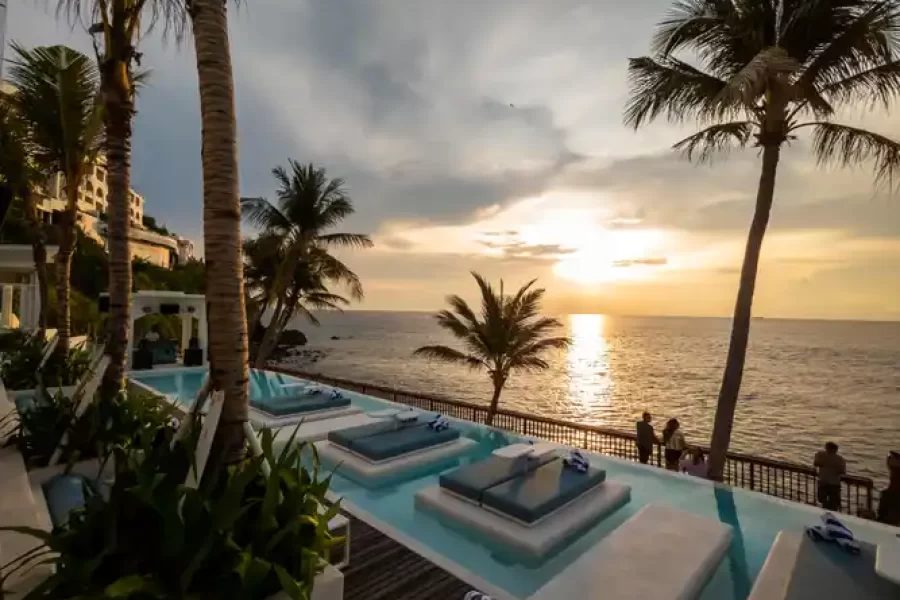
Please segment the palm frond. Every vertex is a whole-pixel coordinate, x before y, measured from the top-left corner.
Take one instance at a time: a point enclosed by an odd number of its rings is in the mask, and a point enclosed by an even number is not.
[[[469,326],[477,327],[481,324],[474,312],[465,300],[455,294],[447,297],[447,302],[456,313],[465,320]]]
[[[373,242],[369,236],[365,234],[343,233],[331,233],[317,236],[316,241],[320,242],[326,245],[330,245],[351,248],[370,248],[374,246]]]
[[[242,217],[248,221],[251,225],[268,230],[288,231],[291,227],[291,224],[287,217],[276,207],[263,197],[256,198],[241,198],[241,209]]]
[[[475,356],[469,355],[452,348],[441,345],[428,345],[416,349],[413,354],[417,356],[449,363],[461,364],[473,368],[487,368],[487,365],[482,360]]]
[[[755,128],[755,124],[749,121],[738,121],[728,123],[713,125],[678,142],[673,146],[674,150],[684,153],[689,160],[695,160],[699,162],[706,162],[711,160],[716,154],[729,152],[732,148],[744,148],[750,140]]]
[[[725,82],[711,75],[702,72],[688,64],[670,57],[648,58],[630,58],[628,68],[630,96],[626,105],[624,118],[626,125],[636,128],[664,114],[670,122],[680,123],[690,118],[706,121],[736,112],[737,108],[722,101],[721,92],[726,86]]]
[[[455,337],[459,339],[464,339],[472,335],[472,329],[460,320],[458,316],[447,310],[442,310],[435,314],[435,319],[440,327],[450,332]]]
[[[800,70],[800,64],[788,55],[784,49],[777,46],[772,46],[764,49],[760,52],[740,70],[732,76],[720,93],[721,100],[726,103],[733,103],[742,102],[751,107],[757,99],[761,97],[777,78],[786,77]]]
[[[875,183],[888,183],[892,188],[900,169],[900,143],[885,136],[859,128],[828,122],[816,122],[802,125],[814,127],[813,145],[815,154],[820,164],[835,164],[841,166],[850,166],[869,161],[873,162]]]
[[[827,85],[822,88],[822,95],[830,99],[832,103],[861,103],[868,104],[871,109],[877,103],[882,104],[888,110],[896,97],[900,95],[900,60],[895,60],[869,69],[860,71],[833,83]]]

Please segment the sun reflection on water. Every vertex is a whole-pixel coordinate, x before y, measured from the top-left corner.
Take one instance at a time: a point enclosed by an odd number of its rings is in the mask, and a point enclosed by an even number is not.
[[[568,351],[567,360],[569,387],[569,399],[587,418],[600,421],[604,420],[603,409],[610,407],[612,392],[614,385],[609,365],[609,345],[605,335],[606,316],[602,315],[590,314],[569,315],[569,327],[572,343]]]

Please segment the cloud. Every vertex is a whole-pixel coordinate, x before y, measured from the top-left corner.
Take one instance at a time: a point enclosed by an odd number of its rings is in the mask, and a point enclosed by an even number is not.
[[[649,258],[647,259],[619,260],[613,261],[613,266],[616,267],[625,267],[624,268],[636,266],[663,266],[669,263],[666,258]]]

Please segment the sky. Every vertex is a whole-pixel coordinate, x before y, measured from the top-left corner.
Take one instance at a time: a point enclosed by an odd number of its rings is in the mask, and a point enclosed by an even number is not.
[[[545,307],[549,312],[730,316],[759,176],[759,157],[753,148],[697,167],[670,149],[693,128],[657,122],[636,132],[622,124],[622,114],[627,95],[627,58],[647,54],[654,25],[668,12],[668,1],[492,0],[270,0],[229,6],[238,122],[241,194],[274,198],[272,168],[292,158],[326,167],[330,176],[343,178],[357,210],[342,229],[372,235],[375,248],[340,254],[364,281],[364,309],[431,310],[441,307],[448,293],[474,298],[473,270],[510,288],[535,278],[547,291]],[[782,154],[772,217],[762,256],[754,310],[758,317],[900,319],[900,197],[873,184],[870,170],[818,168],[801,137]],[[153,72],[138,101],[133,144],[133,187],[146,198],[146,213],[202,246],[199,100],[193,46],[165,41],[157,30],[142,40],[143,65]],[[54,16],[54,1],[10,0],[6,38],[28,46],[63,42],[91,54],[90,40],[83,25],[72,26]],[[900,120],[858,108],[841,116],[900,138]]]

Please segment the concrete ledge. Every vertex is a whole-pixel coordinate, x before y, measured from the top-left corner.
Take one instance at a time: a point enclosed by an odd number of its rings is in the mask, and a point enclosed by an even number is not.
[[[557,600],[562,599],[597,600],[695,600],[728,550],[733,534],[732,528],[717,521],[679,510],[657,505],[647,505],[582,556],[532,596],[529,600]]]
[[[303,421],[299,428],[295,428],[297,424],[280,426],[275,436],[275,443],[281,442],[285,444],[295,429],[297,429],[296,441],[308,441],[315,442],[325,440],[331,431],[336,431],[373,423],[379,420],[363,412],[351,415],[313,421]]]
[[[255,429],[266,427],[272,429],[293,425],[300,423],[308,423],[323,420],[358,414],[362,413],[362,410],[351,405],[337,409],[331,409],[280,416],[275,416],[250,406],[249,413],[249,418]]]
[[[792,578],[803,539],[802,535],[781,531],[777,536],[747,600],[784,600],[787,596],[788,588]]]
[[[408,454],[402,455],[393,459],[377,463],[371,462],[328,441],[320,441],[315,444],[320,458],[338,465],[336,470],[338,474],[349,473],[350,476],[365,480],[376,480],[401,475],[409,471],[443,460],[453,458],[466,452],[477,445],[475,441],[468,438],[459,438],[449,443]]]

